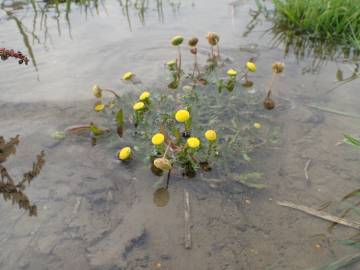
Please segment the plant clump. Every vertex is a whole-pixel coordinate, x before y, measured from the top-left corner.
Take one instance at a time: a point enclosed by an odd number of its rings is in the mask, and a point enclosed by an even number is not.
[[[116,91],[95,85],[91,89],[96,100],[95,109],[98,121],[102,120],[102,125],[111,127],[101,128],[93,122],[89,125],[76,125],[65,129],[63,133],[56,135],[90,134],[94,145],[97,140],[103,140],[109,136],[118,144],[116,153],[117,159],[124,163],[140,160],[148,164],[154,174],[160,176],[167,174],[167,187],[171,173],[176,173],[189,178],[193,177],[200,171],[217,173],[223,177],[223,172],[231,177],[234,171],[238,171],[242,162],[245,164],[251,161],[251,153],[258,147],[267,143],[267,130],[259,108],[264,93],[259,90],[256,94],[244,90],[244,83],[249,87],[250,81],[249,74],[257,71],[255,60],[252,58],[245,62],[243,68],[235,66],[229,66],[226,62],[221,60],[219,46],[220,38],[218,34],[211,32],[207,34],[207,40],[211,47],[206,66],[201,67],[196,56],[199,39],[195,37],[190,38],[187,43],[190,49],[190,53],[195,56],[193,68],[188,72],[181,67],[181,46],[186,39],[179,35],[172,38],[170,44],[176,47],[177,53],[176,60],[171,60],[166,63],[167,77],[162,81],[170,89],[155,91],[150,86],[145,86],[133,72],[127,72],[121,76],[123,83],[132,89],[131,93],[119,95]],[[273,63],[273,78],[285,68],[281,63]],[[270,98],[271,87],[266,97]],[[111,137],[117,133],[118,138]],[[104,93],[111,94],[105,97]]]

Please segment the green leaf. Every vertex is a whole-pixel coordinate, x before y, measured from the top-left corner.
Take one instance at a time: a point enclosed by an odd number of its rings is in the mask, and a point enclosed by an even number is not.
[[[116,113],[116,117],[115,118],[117,126],[122,126],[124,123],[124,116],[123,109],[121,109]]]
[[[104,132],[102,129],[98,128],[95,124],[91,123],[90,125],[90,129],[93,135],[95,136],[99,136],[103,134]]]
[[[349,144],[353,146],[358,147],[360,148],[360,140],[355,138],[350,135],[344,134],[345,139],[345,143]]]
[[[219,93],[221,93],[224,86],[224,81],[223,80],[220,80],[216,81],[216,88]]]
[[[190,117],[185,123],[185,130],[190,131],[192,122],[192,118]]]

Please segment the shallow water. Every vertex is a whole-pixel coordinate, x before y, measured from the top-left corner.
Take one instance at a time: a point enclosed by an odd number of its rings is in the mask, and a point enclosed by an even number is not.
[[[36,155],[43,149],[46,154],[46,163],[40,174],[25,191],[31,202],[37,205],[38,217],[29,217],[27,212],[8,201],[0,202],[0,269],[207,269],[307,269],[325,264],[358,251],[337,242],[355,235],[355,230],[338,226],[331,232],[326,231],[329,223],[311,216],[277,205],[276,201],[288,201],[317,208],[330,200],[334,203],[324,211],[340,216],[341,197],[359,187],[359,152],[347,145],[336,145],[344,133],[358,134],[359,118],[340,115],[315,109],[314,106],[360,115],[358,86],[360,81],[355,80],[328,94],[328,90],[336,85],[336,71],[340,66],[346,76],[351,74],[351,64],[342,60],[324,62],[318,72],[305,72],[312,63],[313,58],[298,59],[291,53],[284,58],[284,45],[273,47],[271,41],[272,35],[263,33],[271,26],[267,21],[260,24],[247,37],[242,36],[250,19],[249,11],[254,2],[243,0],[235,8],[223,1],[195,0],[178,2],[163,1],[161,12],[153,0],[142,18],[132,6],[127,13],[118,1],[105,1],[86,15],[84,8],[73,6],[68,18],[62,9],[58,25],[54,8],[48,9],[46,29],[39,13],[33,30],[34,12],[30,5],[21,5],[13,12],[14,7],[3,7],[0,16],[0,46],[18,48],[30,55],[14,18],[20,19],[26,29],[36,65],[26,67],[11,63],[2,62],[0,66],[0,134],[7,139],[20,133],[20,143],[15,154],[4,163],[10,174],[17,179],[31,167]],[[240,169],[264,172],[267,188],[261,191],[247,188],[224,177],[209,180],[201,174],[188,181],[175,174],[170,183],[168,204],[164,207],[157,207],[153,199],[156,177],[139,163],[123,166],[115,160],[114,154],[120,145],[116,142],[106,143],[102,141],[92,148],[88,137],[73,138],[57,143],[51,136],[54,132],[75,124],[90,122],[96,115],[90,111],[94,102],[90,87],[95,83],[124,92],[132,89],[120,82],[120,75],[128,69],[138,74],[147,85],[161,86],[159,79],[164,71],[164,62],[174,57],[174,50],[169,43],[169,38],[177,34],[204,37],[208,31],[220,32],[222,53],[237,67],[241,67],[247,58],[257,57],[258,72],[251,77],[255,83],[254,92],[264,92],[271,76],[271,63],[275,60],[285,61],[286,70],[275,84],[274,97],[280,105],[262,120],[265,128],[272,125],[277,128],[273,144],[268,144],[253,152],[253,160]],[[189,250],[184,248],[184,189],[190,194],[192,246]],[[207,44],[202,40],[200,47],[202,62],[206,56]],[[310,179],[305,179],[304,166],[311,159],[308,171]],[[356,265],[346,269],[359,269]]]

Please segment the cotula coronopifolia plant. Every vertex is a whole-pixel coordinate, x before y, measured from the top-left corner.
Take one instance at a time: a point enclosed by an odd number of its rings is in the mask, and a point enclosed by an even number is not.
[[[218,65],[218,61],[216,60],[220,59],[220,52],[219,43],[220,39],[219,35],[213,32],[209,32],[206,37],[210,46],[210,52],[209,56],[207,60],[208,64],[207,68],[206,68],[208,72],[211,72],[215,70]],[[217,52],[215,54],[215,47]]]
[[[275,80],[280,73],[282,73],[285,67],[285,64],[281,62],[274,62],[272,65],[272,78],[269,84],[269,89],[268,87],[267,95],[263,103],[264,107],[269,110],[271,110],[275,107],[275,103],[273,99],[271,98],[273,85]]]
[[[201,141],[198,137],[192,136],[188,138],[183,137],[179,140],[170,136],[159,133],[154,134],[151,141],[155,148],[156,154],[156,158],[151,159],[153,163],[152,166],[162,172],[168,172],[172,170],[174,166],[179,167],[183,170],[183,176],[194,177],[198,168],[202,168],[206,171],[208,171],[210,167],[208,162],[217,155],[217,150],[216,143],[217,135],[215,130],[209,130],[205,132],[204,136],[208,142],[208,147],[202,147]],[[159,175],[158,172],[151,169],[155,174]]]
[[[145,91],[141,93],[137,102],[133,105],[134,115],[134,126],[136,127],[144,120],[144,116],[146,112],[150,110],[150,104],[151,106],[150,97],[151,96],[150,92],[146,91]]]
[[[177,48],[177,56],[176,60],[177,74],[179,79],[180,79],[181,71],[182,59],[181,50],[181,46],[179,46],[183,43],[184,39],[181,35],[177,35],[171,39],[171,44]]]
[[[249,72],[256,72],[256,65],[254,61],[254,59],[250,59],[250,60],[246,62],[245,68],[244,79],[244,83],[242,85],[245,87],[251,87],[253,86],[253,82],[249,80],[248,75]]]
[[[198,49],[197,51],[198,38],[194,37],[193,37],[189,39],[188,44],[190,48],[190,53],[194,55],[194,60],[192,76],[194,77],[195,76],[195,72],[197,72],[197,75],[200,76],[201,74],[198,63],[197,54]]]

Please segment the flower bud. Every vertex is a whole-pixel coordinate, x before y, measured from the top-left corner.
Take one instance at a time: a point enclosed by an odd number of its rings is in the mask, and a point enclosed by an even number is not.
[[[257,68],[256,67],[255,63],[254,63],[250,61],[249,60],[246,64],[247,69],[251,72],[255,72]]]
[[[210,45],[215,46],[217,45],[220,39],[218,35],[217,34],[213,32],[209,32],[207,35],[207,39]]]
[[[175,46],[178,46],[182,44],[184,40],[185,39],[181,36],[180,35],[173,37],[171,40],[171,44]]]
[[[123,161],[130,159],[132,152],[131,148],[129,147],[125,147],[121,149],[118,153],[118,155],[117,153],[119,159]]]
[[[170,161],[166,158],[158,158],[154,160],[154,166],[159,169],[163,171],[168,171],[172,169],[172,166]]]
[[[188,42],[189,46],[191,47],[195,47],[196,46],[198,42],[198,38],[194,37],[192,37]]]
[[[95,97],[100,98],[102,97],[102,90],[98,85],[94,85],[92,89],[93,93]]]

